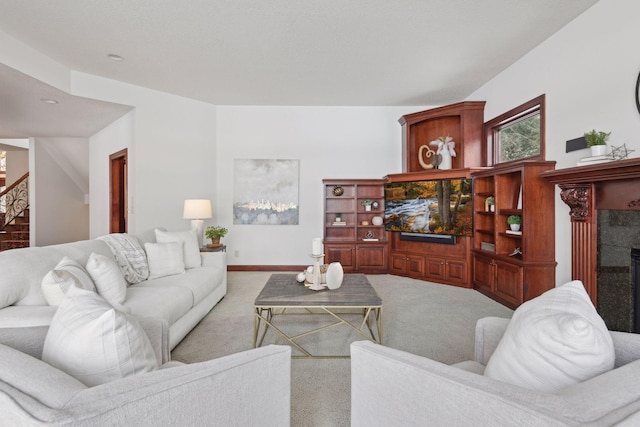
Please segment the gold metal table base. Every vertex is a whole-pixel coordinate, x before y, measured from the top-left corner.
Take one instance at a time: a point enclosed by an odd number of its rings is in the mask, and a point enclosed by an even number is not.
[[[303,306],[260,306],[256,305],[254,321],[254,348],[261,346],[269,327],[279,335],[278,340],[283,339],[305,355],[291,357],[298,359],[332,359],[347,358],[351,356],[332,355],[322,356],[318,355],[314,356],[295,340],[338,326],[344,325],[350,328],[361,336],[375,343],[382,344],[383,340],[383,306],[342,306],[321,306],[317,305]],[[293,336],[289,336],[274,324],[274,317],[281,316],[319,315],[319,314],[332,316],[336,322]],[[362,320],[358,326],[342,316],[349,314],[353,315],[358,313],[342,313],[337,310],[356,309],[362,311]],[[295,313],[287,312],[288,309],[304,309],[304,313]],[[377,335],[372,328],[373,322]]]

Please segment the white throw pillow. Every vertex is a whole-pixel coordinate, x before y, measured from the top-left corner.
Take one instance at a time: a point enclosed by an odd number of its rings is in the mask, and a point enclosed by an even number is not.
[[[77,261],[71,258],[64,256],[63,258],[54,269],[57,270],[64,270],[68,272],[73,275],[76,280],[80,283],[82,288],[87,290],[96,291],[95,285],[90,275],[85,268]]]
[[[119,308],[124,302],[126,298],[127,283],[115,261],[104,255],[92,252],[87,262],[86,268],[94,282],[98,293],[112,305]]]
[[[581,281],[573,281],[551,290],[523,304],[516,310],[503,337],[488,362],[485,371],[486,376],[537,391],[555,393],[566,387],[592,378],[613,368],[615,360],[615,354],[612,339],[603,320],[596,311]]]
[[[168,243],[145,243],[145,249],[148,261],[150,274],[149,279],[157,278],[172,275],[181,274],[185,272],[185,267],[183,259],[182,242],[170,242]]]
[[[183,251],[184,249],[184,264],[187,269],[193,268],[201,266],[201,255],[195,230],[184,231],[180,232],[171,232],[155,229],[156,239],[157,243],[180,242],[184,243]]]
[[[157,360],[151,344],[143,329],[134,317],[115,309],[100,295],[71,285],[52,320],[44,343],[42,360],[74,377],[88,386],[94,386],[136,374],[153,371],[158,368]]]
[[[46,274],[41,283],[42,291],[47,302],[51,306],[58,306],[62,300],[66,292],[71,285],[75,284],[79,287],[95,292],[95,286],[91,278],[81,264],[74,260],[65,256],[54,268]]]

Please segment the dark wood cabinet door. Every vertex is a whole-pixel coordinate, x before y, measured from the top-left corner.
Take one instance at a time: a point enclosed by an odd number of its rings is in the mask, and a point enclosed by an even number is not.
[[[402,275],[406,275],[406,269],[407,263],[405,254],[400,253],[392,253],[390,257],[390,261],[389,272],[391,274]]]
[[[482,256],[477,254],[473,256],[473,283],[474,289],[487,291],[488,292],[493,292],[494,282],[495,282],[494,277],[493,258]]]
[[[428,279],[445,280],[446,271],[445,270],[445,259],[437,257],[428,257],[426,260],[426,268],[425,277]]]
[[[499,261],[495,261],[496,274],[495,277],[495,292],[497,296],[513,304],[518,305],[523,302],[523,268],[519,266]]]
[[[453,260],[451,259],[446,261],[445,266],[445,273],[446,277],[450,282],[454,283],[456,282],[464,285],[468,283],[468,263],[464,261],[460,260]]]
[[[406,274],[411,277],[418,278],[424,278],[425,274],[425,258],[421,256],[411,255],[406,256],[407,265]]]
[[[345,272],[351,272],[355,271],[356,267],[355,246],[351,245],[329,245],[325,244],[325,263],[340,262]]]
[[[387,249],[386,245],[358,245],[356,257],[357,261],[357,270],[361,272],[381,272],[387,270]]]

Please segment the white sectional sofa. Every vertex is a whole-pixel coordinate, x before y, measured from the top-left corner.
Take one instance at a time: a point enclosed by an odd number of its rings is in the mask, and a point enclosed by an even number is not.
[[[100,288],[97,271],[89,267],[91,260],[102,259],[104,265],[110,265],[108,278],[123,279],[130,271],[118,266],[110,244],[100,239],[58,245],[11,250],[0,254],[0,425],[104,426],[109,425],[164,426],[189,425],[224,426],[259,425],[273,427],[288,426],[290,422],[290,373],[291,349],[287,346],[270,346],[246,351],[209,361],[187,365],[170,360],[170,351],[227,292],[225,253],[199,253],[196,242],[189,267],[180,273],[159,276],[151,267],[154,251],[182,256],[179,242],[154,242],[155,233],[145,233],[138,239],[147,252],[136,252],[148,261],[150,277],[158,277],[116,287],[126,294],[123,301],[112,304],[106,288]],[[86,282],[73,277],[68,288],[61,286],[42,289],[44,275],[64,279],[54,284],[68,283],[69,276],[59,273],[64,256],[87,268],[97,292],[84,286]],[[59,306],[54,303],[50,289],[59,289],[61,294]],[[162,268],[175,263],[167,258],[155,258]],[[268,383],[268,394],[259,388]],[[193,258],[202,260],[194,266]],[[173,251],[162,252],[171,246]],[[74,273],[85,274],[81,269]]]
[[[169,326],[169,349],[173,349],[224,296],[227,290],[226,253],[222,252],[201,252],[202,266],[186,269],[185,273],[145,280],[127,287],[124,307],[128,308],[134,316],[139,318],[154,317],[166,320]],[[32,327],[49,325],[57,308],[48,304],[42,290],[42,281],[46,274],[51,270],[66,256],[85,266],[92,253],[100,254],[110,258],[115,262],[115,258],[108,244],[101,240],[95,239],[42,247],[33,247],[0,252],[0,328]],[[155,232],[151,230],[136,236],[142,247],[147,243],[155,243]]]

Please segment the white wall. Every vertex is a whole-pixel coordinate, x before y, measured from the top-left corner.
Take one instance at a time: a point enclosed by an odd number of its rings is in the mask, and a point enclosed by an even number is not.
[[[557,161],[556,168],[574,167],[578,159],[589,155],[588,149],[565,153],[565,141],[579,137],[585,132],[593,129],[612,132],[610,143],[615,146],[625,143],[628,148],[636,150],[630,157],[640,157],[640,116],[635,105],[634,94],[636,79],[640,70],[640,57],[638,53],[640,3],[635,0],[601,0],[592,7],[516,63],[470,96],[467,100],[486,100],[485,121],[541,94],[546,93],[546,158]],[[571,241],[569,208],[556,196],[556,234],[557,284],[561,284],[571,279]]]
[[[30,146],[31,169],[30,178],[30,204],[36,208],[30,210],[30,227],[32,234],[32,245],[42,246],[87,239],[89,234],[89,206],[84,203],[84,194],[73,181],[66,172],[49,154],[43,146],[46,142],[46,137],[41,140],[32,138]],[[35,201],[31,194],[32,189],[38,196]]]
[[[130,162],[133,143],[133,126],[135,113],[133,111],[128,113],[90,138],[89,143],[90,188],[89,192],[90,198],[90,238],[95,238],[110,233],[110,212],[109,179],[110,167],[109,156],[126,148],[129,162]],[[134,220],[134,214],[129,211],[128,216],[129,221]],[[128,187],[132,187],[130,181]]]
[[[362,108],[336,107],[219,107],[127,84],[80,73],[72,72],[72,94],[135,106],[134,111],[91,138],[91,238],[108,232],[108,155],[124,147],[129,147],[129,232],[136,233],[160,225],[172,230],[189,229],[189,221],[181,218],[184,198],[203,198],[212,200],[214,215],[205,225],[221,224],[231,229],[224,241],[228,246],[229,263],[239,265],[288,265],[309,263],[308,255],[311,238],[322,235],[322,178],[376,178],[401,171],[401,129],[397,120],[404,114],[420,111],[423,107]],[[234,158],[300,159],[300,224],[296,226],[244,226],[232,224],[233,183],[233,162]]]
[[[6,187],[7,187],[14,183],[26,173],[29,172],[29,150],[17,148],[6,151]]]
[[[322,178],[381,178],[387,174],[401,172],[401,129],[398,120],[402,115],[422,110],[427,107],[266,107],[254,106],[236,107],[218,107],[218,124],[217,137],[218,149],[216,169],[218,181],[216,223],[229,228],[229,234],[222,240],[227,244],[228,262],[232,265],[310,265],[311,239],[323,235],[323,207]],[[233,225],[233,159],[300,159],[299,203],[300,209],[299,225],[277,226]]]
[[[129,233],[136,233],[158,226],[163,226],[170,230],[188,229],[190,225],[188,220],[181,219],[184,199],[211,199],[215,204],[216,186],[216,109],[213,105],[82,73],[72,72],[72,93],[76,95],[134,106],[135,110],[126,117],[126,123],[109,126],[102,135],[92,138],[91,162],[101,168],[114,147],[129,147]],[[108,202],[108,180],[103,180],[104,170],[91,178],[91,201],[96,204],[92,209],[92,236],[103,234],[108,228],[108,215],[103,204]],[[104,140],[108,146],[108,150],[97,147]]]

